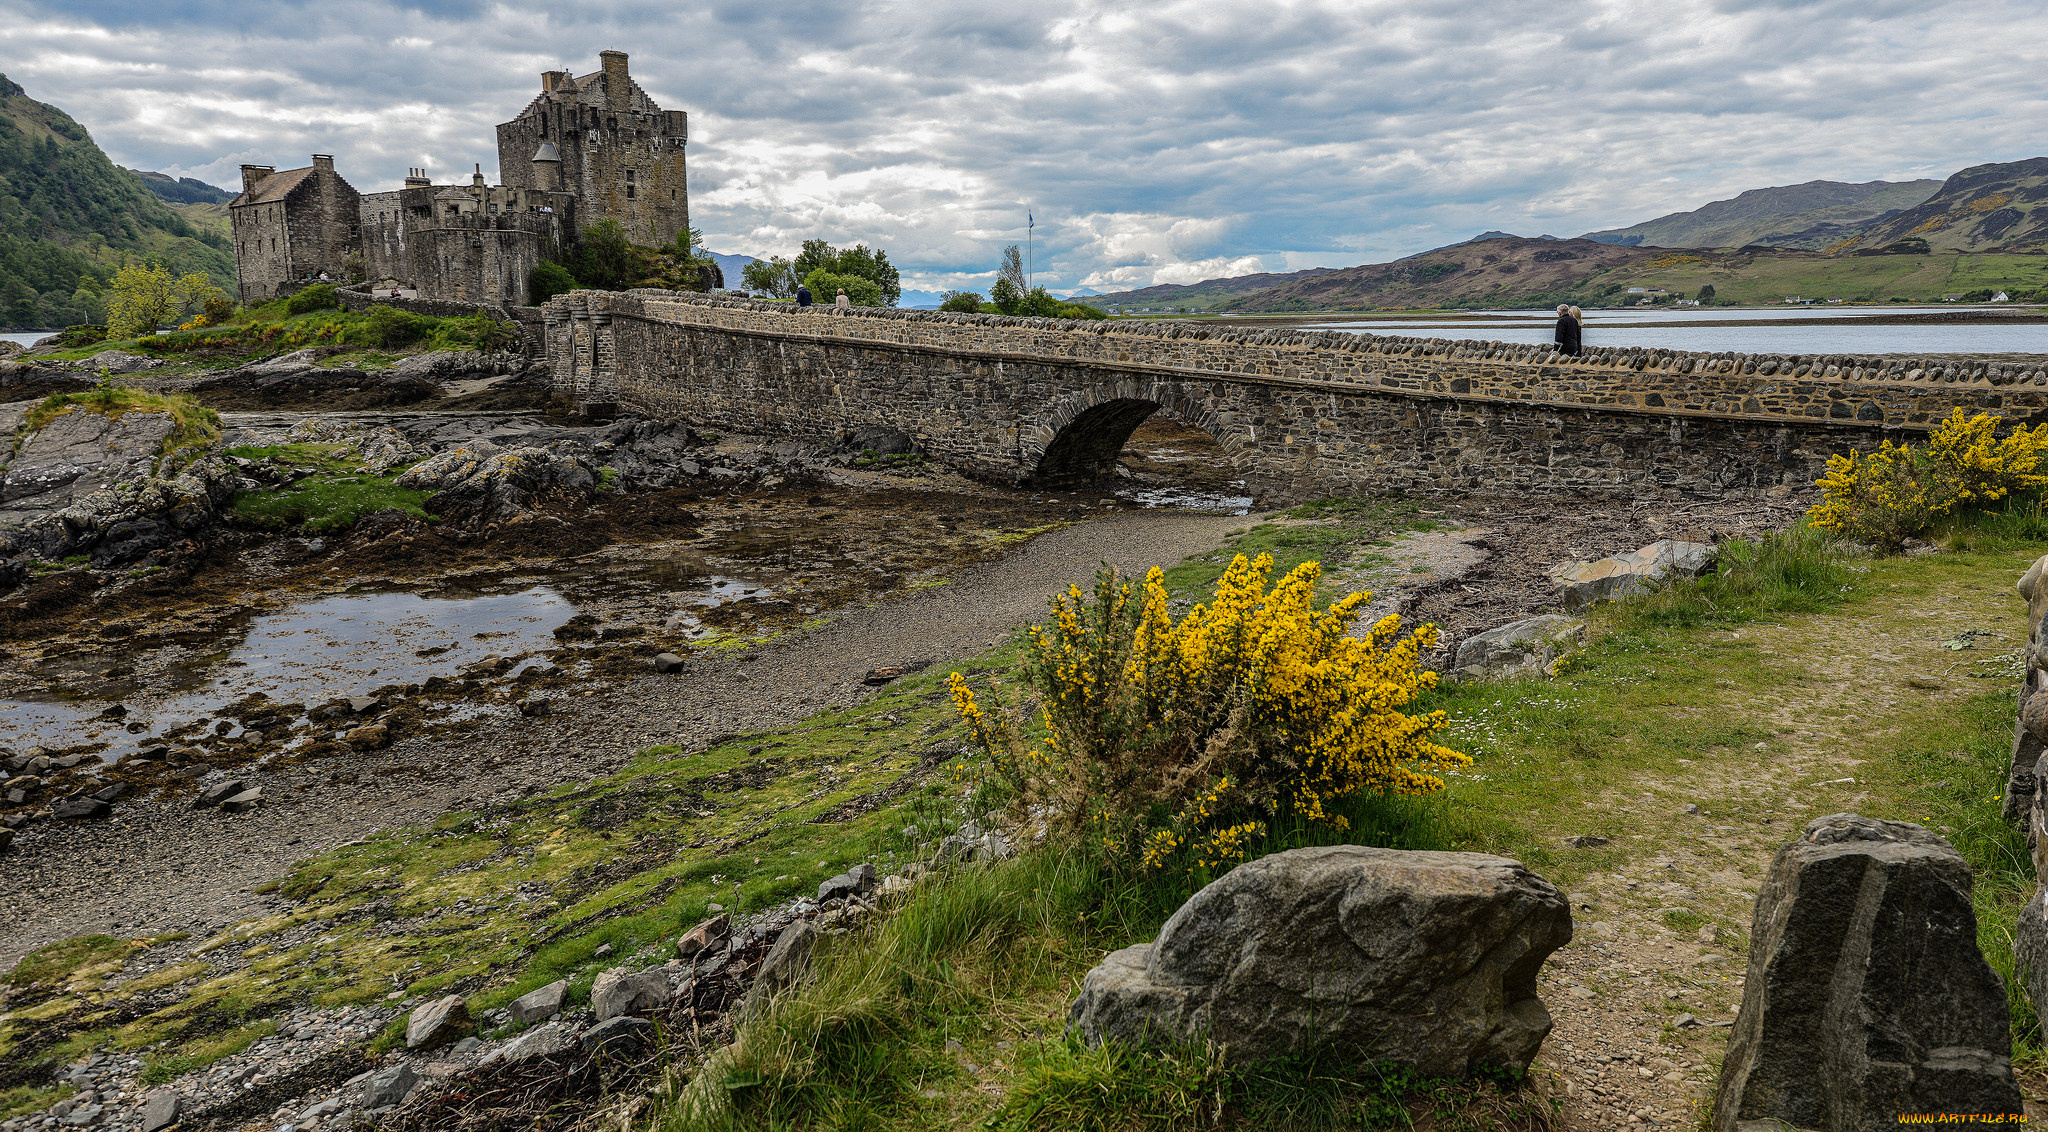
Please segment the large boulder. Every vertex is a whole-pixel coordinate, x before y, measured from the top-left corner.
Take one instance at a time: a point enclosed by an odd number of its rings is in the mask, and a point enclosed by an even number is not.
[[[74,407],[58,415],[24,439],[0,480],[0,524],[66,508],[117,482],[147,477],[155,468],[175,423],[168,412],[129,412],[115,417]]]
[[[1550,664],[1577,639],[1583,629],[1583,620],[1560,615],[1545,615],[1511,622],[1467,638],[1458,645],[1453,668],[1458,675],[1468,678],[1493,678],[1547,671]]]
[[[2039,783],[2035,765],[2048,750],[2048,669],[2048,656],[2043,655],[2043,624],[2048,621],[2048,585],[2041,584],[2048,567],[2048,555],[2036,560],[2017,582],[2018,593],[2028,604],[2028,637],[2025,658],[2025,677],[2018,691],[2013,744],[2003,802],[2005,820],[2016,825],[2025,823]]]
[[[377,475],[385,474],[398,465],[411,463],[429,455],[426,450],[417,446],[397,429],[390,426],[375,426],[362,421],[343,418],[315,416],[306,418],[293,426],[285,436],[288,443],[331,443],[344,445],[334,453],[336,458],[357,460],[359,471]]]
[[[1515,861],[1492,855],[1334,846],[1285,851],[1240,866],[1195,894],[1165,925],[1156,941],[1116,951],[1088,975],[1070,1014],[1071,1026],[1091,1043],[1215,1041],[1231,1061],[1248,1062],[1316,1046],[1366,1061],[1396,1061],[1433,1076],[1462,1076],[1484,1067],[1526,1068],[1551,1028],[1551,1015],[1537,996],[1536,975],[1548,954],[1571,939],[1569,901],[1556,888]]]
[[[1712,544],[1664,539],[1628,553],[1594,561],[1565,563],[1548,571],[1562,603],[1570,610],[1581,610],[1598,603],[1646,593],[1667,580],[1689,580],[1698,576],[1714,563],[1718,549]]]
[[[2004,986],[1978,949],[1969,866],[1946,840],[1917,825],[1838,814],[1817,819],[1776,855],[1756,901],[1743,999],[1723,1062],[1713,1115],[1718,1132],[1759,1132],[1784,1126],[1844,1132],[1894,1125],[1901,1113],[2021,1113],[2023,1104],[2010,1066],[2010,1023]]]
[[[2048,883],[2048,844],[2048,792],[2030,789],[2026,826],[2027,839],[2031,847],[2037,884],[2036,891],[2020,913],[2014,938],[2016,972],[2039,1015],[2048,1009]],[[2048,754],[2038,759],[2028,776],[2035,784],[2048,779]]]

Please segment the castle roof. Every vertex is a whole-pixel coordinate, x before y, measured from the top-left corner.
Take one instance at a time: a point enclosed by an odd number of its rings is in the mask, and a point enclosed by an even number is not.
[[[265,177],[250,191],[246,191],[230,202],[230,207],[245,205],[276,202],[283,199],[314,173],[315,167],[310,166],[302,168],[275,172]]]
[[[540,144],[531,160],[535,162],[561,162],[559,152],[553,142],[544,140]]]

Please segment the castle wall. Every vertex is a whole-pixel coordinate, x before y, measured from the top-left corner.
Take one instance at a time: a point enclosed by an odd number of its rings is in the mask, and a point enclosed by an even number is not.
[[[502,306],[525,304],[529,274],[542,260],[556,253],[565,230],[573,225],[574,201],[569,196],[521,189],[473,186],[414,186],[361,198],[362,243],[369,281],[394,278],[416,287],[421,300]]]
[[[1750,492],[1809,486],[1830,454],[1924,432],[1954,409],[2000,412],[2023,423],[2048,419],[2048,369],[1959,358],[1813,357],[1610,350],[1567,360],[1542,347],[1283,331],[1232,333],[1182,323],[1088,323],[863,309],[849,315],[648,290],[618,294],[578,291],[547,304],[547,352],[559,392],[578,402],[731,430],[830,442],[852,429],[883,424],[912,434],[927,453],[976,476],[1016,483],[1063,471],[1060,453],[1120,448],[1123,437],[1085,434],[1135,425],[1124,405],[1160,405],[1215,435],[1263,502],[1384,490],[1636,495]]]

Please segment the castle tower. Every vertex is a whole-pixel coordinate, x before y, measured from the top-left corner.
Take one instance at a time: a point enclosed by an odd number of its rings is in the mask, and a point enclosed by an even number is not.
[[[558,150],[553,142],[542,142],[532,157],[533,177],[534,188],[549,192],[558,191],[560,184],[561,161]]]
[[[664,246],[689,226],[686,171],[687,114],[662,109],[631,79],[626,52],[608,50],[600,53],[601,70],[577,78],[566,71],[542,72],[540,94],[512,121],[497,126],[501,182],[508,187],[570,193],[577,197],[576,219],[579,230],[605,218],[620,222],[632,242],[645,246]],[[543,180],[552,172],[553,185]]]
[[[331,280],[342,280],[344,258],[359,246],[359,193],[335,170],[332,156],[315,154],[310,166],[279,172],[268,166],[242,165],[243,191],[228,206],[241,301],[249,304],[291,293],[326,273]]]

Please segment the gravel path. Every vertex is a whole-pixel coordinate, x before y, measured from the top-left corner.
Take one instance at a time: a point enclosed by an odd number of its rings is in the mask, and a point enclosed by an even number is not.
[[[84,933],[204,930],[259,913],[271,902],[251,890],[288,872],[293,860],[377,830],[429,820],[448,809],[609,773],[645,746],[666,742],[695,747],[716,736],[771,727],[873,693],[860,682],[872,668],[915,661],[939,662],[977,654],[1044,612],[1047,595],[1073,582],[1085,583],[1102,561],[1132,572],[1212,551],[1259,517],[1159,512],[1118,512],[1039,536],[1003,556],[968,569],[952,582],[837,616],[830,625],[740,657],[694,663],[679,676],[645,677],[603,688],[544,720],[509,718],[462,737],[409,740],[382,751],[246,777],[265,789],[265,807],[238,817],[189,809],[187,800],[124,803],[113,821],[62,826],[12,852],[0,880],[0,970],[40,944]],[[334,777],[376,779],[363,785],[336,783]]]

